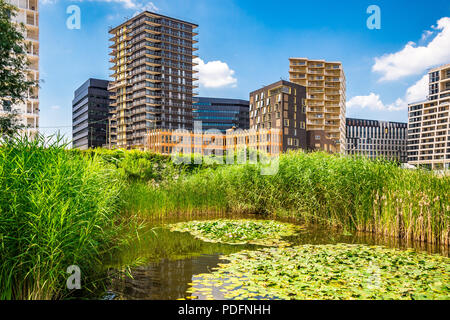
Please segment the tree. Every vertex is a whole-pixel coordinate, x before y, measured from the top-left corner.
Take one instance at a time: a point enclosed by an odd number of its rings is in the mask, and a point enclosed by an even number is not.
[[[0,141],[10,139],[14,137],[19,131],[24,129],[25,125],[21,124],[18,119],[17,112],[14,110],[3,116],[0,116]]]
[[[25,26],[14,22],[11,19],[17,15],[17,8],[5,2],[5,0],[0,0],[0,110],[7,111],[9,114],[0,117],[1,128],[0,135],[11,133],[11,130],[21,130],[17,124],[17,114],[11,110],[11,105],[20,102],[24,102],[27,97],[30,90],[38,85],[36,81],[28,79],[27,70],[29,63],[27,56],[27,45],[24,36]],[[9,129],[5,126],[10,125]]]

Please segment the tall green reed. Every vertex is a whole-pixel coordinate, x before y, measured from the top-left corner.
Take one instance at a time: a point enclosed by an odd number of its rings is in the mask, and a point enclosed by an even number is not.
[[[177,179],[158,184],[137,184],[129,196],[129,210],[158,215],[186,213],[211,212],[228,212],[283,215],[295,216],[312,223],[321,223],[350,230],[368,231],[402,238],[450,244],[450,177],[436,177],[433,173],[420,170],[403,170],[394,163],[381,160],[374,161],[361,157],[347,157],[322,153],[313,153],[293,152],[280,156],[279,172],[272,176],[262,176],[260,165],[227,165],[199,170],[195,172],[181,173]]]
[[[91,158],[68,152],[57,138],[53,143],[39,135],[35,140],[20,138],[0,146],[0,254],[2,262],[0,269],[0,299],[53,299],[65,297],[69,293],[65,286],[68,275],[65,270],[71,265],[79,265],[82,273],[82,287],[89,287],[90,276],[99,268],[101,252],[113,244],[118,232],[117,216],[120,206],[120,193],[123,187],[123,181],[113,167],[108,165],[97,156]]]

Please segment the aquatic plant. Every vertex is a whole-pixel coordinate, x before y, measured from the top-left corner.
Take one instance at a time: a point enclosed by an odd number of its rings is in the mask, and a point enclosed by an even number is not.
[[[267,246],[289,246],[288,242],[282,240],[282,237],[290,236],[302,229],[300,226],[271,220],[249,220],[245,219],[239,220],[229,220],[219,219],[221,220],[203,221],[191,221],[168,225],[169,231],[184,232],[188,232],[198,239],[208,242],[231,244],[251,244]]]
[[[450,299],[450,258],[436,255],[429,255],[410,251],[403,251],[376,246],[338,244],[336,245],[309,245],[285,248],[270,248],[254,251],[244,251],[221,257],[229,263],[219,265],[212,273],[196,275],[188,291],[187,299],[195,298],[206,299],[281,299],[285,300],[312,299],[326,300],[343,299],[349,300],[358,299]]]

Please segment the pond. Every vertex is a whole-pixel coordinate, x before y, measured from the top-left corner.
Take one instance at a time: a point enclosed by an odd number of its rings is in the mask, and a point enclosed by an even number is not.
[[[222,216],[170,218],[153,222],[151,227],[141,231],[138,236],[122,246],[121,251],[106,263],[110,270],[107,292],[102,294],[102,299],[153,300],[201,299],[225,299],[232,298],[222,286],[208,285],[208,278],[218,275],[215,270],[230,262],[220,258],[231,256],[244,252],[257,252],[254,259],[266,250],[277,250],[254,244],[228,244],[204,241],[187,232],[171,232],[166,226],[181,222],[196,220],[201,221],[207,221],[222,218],[231,219],[274,220],[299,226],[295,234],[282,238],[283,242],[289,243],[287,248],[309,245],[330,245],[345,244],[375,246],[405,250],[412,249],[418,252],[449,257],[448,247],[416,242],[404,242],[397,239],[377,236],[367,233],[349,233],[317,226],[304,226],[301,222],[294,219],[277,219],[254,216],[237,216],[228,215]],[[287,298],[282,296],[264,296],[255,292],[250,298]],[[227,284],[230,290],[240,289],[242,286],[231,281]],[[444,286],[448,286],[447,278],[448,274],[444,274]],[[217,278],[210,280],[217,284]],[[318,298],[330,298],[327,296],[319,296]],[[243,257],[235,256],[235,260]],[[240,281],[246,277],[242,275]],[[241,298],[236,294],[234,298]]]

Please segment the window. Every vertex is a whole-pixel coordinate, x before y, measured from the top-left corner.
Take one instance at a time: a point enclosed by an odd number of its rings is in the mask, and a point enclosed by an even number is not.
[[[9,112],[12,110],[11,104],[12,105],[11,101],[3,101],[3,110]]]
[[[321,136],[320,135],[316,135],[315,138],[315,140],[321,140]]]
[[[289,119],[285,119],[284,122],[284,126],[288,127],[289,125]]]

